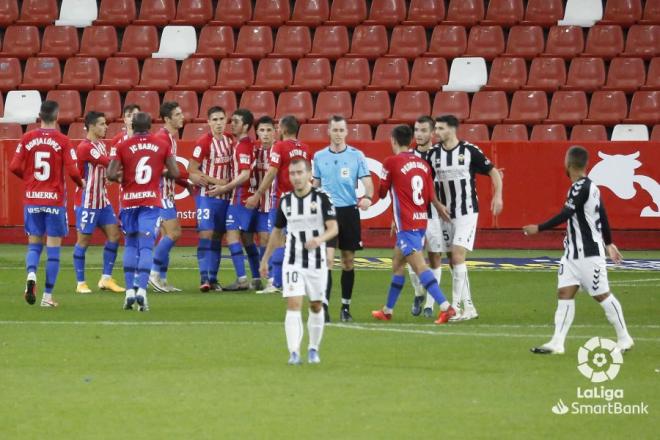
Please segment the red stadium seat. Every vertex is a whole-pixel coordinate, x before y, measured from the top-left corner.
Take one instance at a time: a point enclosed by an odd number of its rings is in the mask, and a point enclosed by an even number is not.
[[[118,50],[118,40],[116,31],[113,26],[89,26],[84,29],[81,41],[80,51],[76,56],[92,57],[103,60],[115,54]]]
[[[164,95],[163,102],[170,101],[174,101],[178,103],[182,110],[186,121],[190,121],[197,117],[198,113],[199,105],[198,97],[196,92],[191,90],[169,90]]]
[[[340,90],[357,91],[365,88],[369,84],[370,78],[370,70],[367,58],[340,58],[336,63],[332,83],[327,90]]]
[[[65,89],[87,91],[94,89],[100,83],[101,79],[99,63],[97,59],[92,57],[72,57],[66,60],[62,81],[58,87],[60,89]]]
[[[470,115],[466,122],[473,123],[483,123],[493,125],[502,122],[509,114],[508,102],[505,91],[480,91],[475,93],[472,99]]]
[[[372,74],[371,84],[366,88],[372,90],[386,90],[390,92],[395,92],[399,90],[404,86],[408,84],[409,80],[408,61],[404,58],[380,58],[376,60]]]
[[[252,0],[218,0],[214,20],[210,23],[217,25],[225,25],[233,27],[240,27],[252,18]]]
[[[522,57],[526,59],[531,59],[539,55],[543,52],[545,43],[542,28],[539,26],[514,26],[509,31],[506,49],[505,56],[509,56]]]
[[[5,57],[15,57],[21,59],[26,59],[37,55],[40,49],[40,43],[39,32],[36,26],[12,25],[5,29],[2,50],[0,56]]]
[[[324,89],[329,86],[332,80],[332,72],[329,60],[326,58],[302,58],[297,63],[293,85],[288,88],[292,91],[307,90],[317,92]]]
[[[116,56],[126,57],[128,56],[140,59],[151,57],[152,53],[157,52],[159,43],[157,30],[155,26],[130,25],[125,28],[122,40],[121,50]]]
[[[19,18],[18,0],[0,0],[0,26],[6,27],[12,24]]]
[[[587,38],[585,49],[583,56],[600,57],[608,59],[615,57],[623,51],[624,47],[624,43],[623,32],[620,26],[616,25],[602,25],[598,24],[590,28]]]
[[[288,0],[256,0],[254,8],[254,15],[250,24],[276,27],[281,25],[289,19],[291,14],[289,2]]]
[[[562,124],[539,124],[533,126],[532,131],[530,138],[530,141],[566,141],[567,139],[566,127]]]
[[[161,104],[158,92],[153,90],[142,90],[144,91],[129,90],[125,97],[125,103],[138,104],[142,111],[150,114],[153,120],[160,120],[159,113],[160,104]]]
[[[565,63],[563,59],[559,58],[535,58],[531,64],[527,84],[523,89],[534,90],[554,91],[565,84],[567,75]]]
[[[608,141],[607,133],[606,129],[604,125],[576,125],[572,127],[570,138],[571,141]]]
[[[524,12],[523,0],[490,0],[488,3],[488,7],[485,19],[481,24],[494,24],[506,26],[511,26],[523,20]]]
[[[633,94],[628,117],[623,123],[646,124],[648,125],[655,124],[660,120],[660,90],[653,91],[638,91]]]
[[[614,24],[620,24],[626,26],[632,25],[633,24],[642,18],[642,9],[641,0],[607,0],[602,21],[599,23]]]
[[[468,26],[471,26],[484,19],[484,5],[483,0],[450,0],[447,10],[446,23],[455,24],[460,24]]]
[[[523,124],[499,124],[494,126],[491,138],[492,141],[528,141],[528,136],[527,127]]]
[[[122,27],[127,25],[137,17],[135,0],[101,0],[99,10],[98,19],[94,21],[94,25],[114,26],[118,26]]]
[[[273,50],[273,41],[271,28],[267,26],[242,26],[239,32],[235,52],[230,56],[245,58],[260,59],[264,57]]]
[[[120,133],[124,132],[124,123],[122,122],[109,122],[108,125],[105,138],[106,140],[110,140]],[[84,127],[83,129],[83,137],[81,138],[84,138],[85,134]],[[152,125],[152,131],[153,129],[153,123]]]
[[[655,142],[660,142],[660,124],[656,124],[653,128],[649,140]],[[2,137],[1,134],[0,137]]]
[[[353,27],[367,19],[367,11],[366,2],[363,0],[333,0],[331,3],[331,7],[329,21],[325,23],[328,25],[341,25]]]
[[[176,4],[175,0],[142,0],[138,19],[132,23],[136,25],[147,25],[164,26],[174,19],[176,14]]]
[[[563,18],[564,14],[564,6],[562,0],[528,0],[523,24],[547,26],[553,25]]]
[[[390,143],[392,129],[400,124],[391,124],[385,123],[377,125],[376,133],[374,137],[374,141],[386,142]]]
[[[575,124],[580,122],[587,117],[588,109],[587,101],[585,92],[581,91],[559,91],[554,93],[551,102],[548,119],[545,121],[549,124]]]
[[[444,58],[430,57],[416,58],[413,64],[410,81],[409,85],[403,87],[407,90],[425,90],[430,92],[434,92],[442,89],[442,86],[447,84],[448,80],[448,69],[446,60]]]
[[[502,57],[494,59],[491,65],[491,69],[487,85],[481,90],[502,90],[510,92],[519,89],[525,85],[527,81],[527,70],[525,60],[522,58]]]
[[[601,88],[604,90],[621,90],[627,92],[633,92],[645,83],[646,75],[644,63],[641,58],[615,58],[611,60],[607,76],[607,83]]]
[[[430,114],[431,110],[431,105],[429,93],[425,91],[401,91],[396,94],[391,118],[386,121],[390,123],[413,124],[414,122],[421,114],[426,115]]]
[[[132,89],[139,83],[140,73],[138,63],[136,58],[128,57],[113,57],[106,60],[101,84],[97,86],[97,89],[104,90],[118,90],[123,92]]]
[[[539,123],[547,118],[548,112],[548,105],[547,96],[544,91],[516,91],[513,95],[509,117],[505,121],[511,123],[534,124]]]
[[[488,127],[484,124],[473,124],[469,123],[459,125],[457,132],[457,136],[460,140],[464,140],[470,142],[488,141],[489,139]]]
[[[356,95],[352,119],[350,120],[354,123],[378,124],[383,122],[391,116],[391,105],[389,96],[386,91],[359,91]]]
[[[106,118],[109,122],[121,118],[121,100],[119,92],[116,90],[93,90],[88,93],[84,113],[85,114],[91,111],[97,111],[105,113]]]
[[[387,56],[403,57],[408,59],[413,60],[422,55],[427,49],[426,30],[421,26],[396,26],[392,32],[390,48]]]
[[[18,24],[44,26],[51,24],[58,18],[59,11],[58,5],[56,0],[23,0],[22,4],[20,17],[17,21]]]
[[[583,120],[583,124],[594,124],[615,125],[625,119],[628,113],[626,96],[624,92],[620,91],[597,91],[592,94],[591,101],[587,118]]]
[[[328,132],[327,123],[307,123],[301,125],[298,134],[298,138],[304,142],[326,142],[328,139]],[[0,131],[1,129],[1,123],[0,125]],[[369,127],[368,125],[365,126]]]
[[[439,25],[435,27],[430,40],[429,49],[425,56],[432,56],[448,58],[453,58],[462,56],[465,52],[467,48],[467,35],[464,26],[444,25]]]
[[[412,0],[409,4],[407,19],[402,23],[405,25],[421,25],[427,27],[433,27],[442,21],[445,17],[445,6],[444,1],[428,0]]]
[[[216,80],[216,72],[215,63],[212,58],[188,58],[182,62],[178,83],[173,89],[178,90],[193,90],[197,92],[202,92],[214,85]]]
[[[51,25],[45,28],[42,42],[40,56],[55,57],[61,59],[65,59],[79,52],[79,42],[76,28],[72,26],[57,26]]]
[[[646,0],[643,15],[640,24],[660,24],[660,0]]]
[[[435,95],[432,111],[432,115],[437,116],[451,114],[458,118],[461,121],[468,118],[470,111],[469,99],[467,92],[457,91],[446,92],[437,92]]]
[[[192,122],[184,125],[183,130],[182,139],[191,141],[196,140],[203,135],[209,132],[209,127],[208,123],[204,122]]]
[[[20,123],[4,123],[0,122],[0,139],[19,139],[23,136],[23,131]]]
[[[22,80],[22,72],[20,63],[18,58],[0,58],[0,91],[6,92],[8,91],[17,89]]]
[[[345,26],[321,26],[316,29],[311,53],[306,56],[313,57],[325,57],[333,60],[341,57],[349,51],[349,42],[348,31]]]
[[[178,72],[175,60],[170,58],[149,58],[144,61],[142,70],[140,84],[134,89],[139,90],[155,90],[161,92],[168,90],[176,85],[178,78]]]
[[[660,25],[634,25],[629,28],[626,41],[625,50],[621,55],[645,58],[650,58],[660,55],[660,46],[658,43],[660,40]]]
[[[376,25],[384,25],[388,27],[392,27],[404,21],[406,17],[406,2],[403,0],[372,0],[368,19],[363,24]]]
[[[547,38],[544,56],[568,58],[573,58],[582,52],[584,48],[584,39],[581,26],[553,26],[550,30]]]
[[[312,122],[321,122],[326,123],[332,115],[339,115],[349,119],[353,113],[353,106],[350,93],[347,91],[324,91],[319,93],[316,104],[314,116]]]
[[[470,31],[468,39],[467,49],[465,55],[482,57],[488,60],[491,60],[504,52],[505,46],[504,35],[501,26],[473,26]]]
[[[308,91],[289,91],[280,93],[278,99],[275,118],[279,119],[284,116],[288,115],[292,115],[297,119],[299,123],[303,123],[312,118],[314,110],[314,106],[311,93]]]
[[[171,23],[175,25],[190,25],[199,27],[210,21],[213,17],[213,9],[212,2],[205,0],[179,0],[177,6],[176,17]]]
[[[604,63],[602,58],[592,58],[581,57],[572,59],[567,78],[566,85],[561,87],[563,90],[578,90],[593,91],[598,89],[605,84],[606,75]]]
[[[60,63],[56,58],[50,57],[37,57],[35,58],[29,58],[26,63],[23,75],[23,80],[19,88],[23,90],[32,90],[47,91],[55,88],[61,81],[61,76]]]
[[[287,58],[268,58],[260,60],[257,70],[255,83],[250,89],[261,90],[271,90],[275,91],[285,89],[293,82],[293,70],[291,60]]]
[[[302,26],[315,27],[328,20],[329,16],[329,6],[327,0],[299,0],[294,2],[294,6],[291,18],[287,23],[288,25],[297,26]]]
[[[645,85],[640,88],[643,90],[660,90],[660,57],[656,57],[651,60],[649,64],[649,67]]]
[[[208,90],[203,94],[197,121],[201,120],[206,121],[207,119],[207,112],[210,107],[215,106],[219,106],[225,109],[225,110],[229,118],[237,107],[237,100],[235,92],[223,90]]]
[[[270,57],[298,59],[303,57],[311,51],[312,42],[309,27],[305,26],[281,26],[278,30],[276,37],[273,53],[269,55]]]
[[[54,101],[59,104],[58,123],[63,124],[71,123],[82,116],[82,110],[80,93],[76,90],[52,90],[47,93],[46,99]]]
[[[388,49],[388,42],[387,31],[385,27],[381,25],[359,25],[354,30],[351,45],[351,49],[347,56],[374,59],[384,55]]]
[[[233,30],[230,26],[221,26],[207,25],[202,28],[200,34],[196,53],[191,56],[196,57],[225,57],[233,52],[235,44]]]
[[[31,123],[27,124],[26,129],[26,133],[40,128],[41,127],[41,123],[39,122],[33,122],[35,123]],[[56,129],[59,130],[61,130],[60,124],[58,122],[56,125]]]
[[[372,137],[371,128],[369,124],[348,124],[347,129],[348,129],[347,142],[356,142],[372,141]],[[326,131],[327,134],[327,128]]]
[[[240,107],[250,109],[254,116],[255,120],[263,116],[275,117],[276,106],[275,97],[272,91],[246,91],[241,94]]]
[[[254,75],[253,64],[251,60],[247,58],[224,58],[220,62],[216,84],[212,89],[240,91],[244,90],[251,86],[254,82]]]

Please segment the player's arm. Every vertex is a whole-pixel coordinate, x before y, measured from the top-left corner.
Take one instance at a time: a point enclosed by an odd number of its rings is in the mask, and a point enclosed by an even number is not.
[[[588,196],[588,191],[585,185],[579,184],[581,185],[574,184],[571,188],[567,199],[561,212],[554,216],[550,219],[543,223],[538,225],[527,225],[522,228],[525,235],[533,235],[539,232],[551,229],[564,223],[573,215],[578,207],[584,204]]]
[[[97,150],[95,148],[91,148],[91,145],[86,147],[82,141],[78,146],[76,150],[77,150],[78,159],[81,161],[89,162],[96,166],[100,165],[107,168],[110,162],[110,158],[106,155],[102,154]]]
[[[391,186],[391,174],[389,168],[390,160],[386,159],[383,165],[381,176],[379,191],[379,198],[385,198]]]
[[[63,154],[64,161],[65,167],[70,178],[75,182],[78,187],[84,187],[84,182],[80,174],[77,164],[77,157],[75,149],[69,145],[67,149],[69,150]]]
[[[492,180],[493,186],[493,194],[491,202],[491,210],[494,215],[498,215],[502,212],[503,206],[503,199],[502,195],[503,187],[503,181],[502,176],[500,172],[497,168],[493,167],[488,174]]]
[[[318,248],[323,243],[337,236],[338,234],[338,226],[335,209],[328,195],[322,192],[321,197],[321,207],[323,218],[325,225],[325,231],[317,237],[314,237],[307,241],[304,245],[306,249],[311,250]]]
[[[470,166],[472,171],[482,174],[490,176],[493,184],[493,194],[491,202],[491,210],[494,215],[498,215],[503,210],[503,200],[502,195],[503,183],[501,175],[499,171],[478,147],[474,146],[469,146],[471,157],[471,161]]]
[[[368,166],[365,155],[361,153],[360,158],[358,164],[358,175],[364,186],[365,190],[365,194],[358,203],[358,207],[363,210],[367,210],[371,206],[373,201],[374,189],[373,181]]]
[[[429,198],[432,204],[442,219],[446,221],[451,221],[448,209],[438,200],[434,185],[434,181],[431,175],[429,174],[426,179],[425,186],[427,187]]]
[[[250,209],[256,208],[259,204],[261,196],[270,188],[278,172],[278,168],[271,165],[268,170],[258,188],[255,194],[249,197],[246,201],[245,206]]]
[[[13,157],[10,163],[9,167],[10,171],[18,177],[22,179],[24,170],[25,158],[25,149],[23,148],[23,144],[22,139],[17,146]]]
[[[321,174],[319,166],[319,161],[317,160],[313,160],[312,162],[313,166],[312,181],[312,186],[316,188],[321,188],[322,184]]]
[[[267,246],[261,261],[259,270],[260,274],[263,278],[268,278],[268,263],[272,254],[276,248],[281,246],[284,241],[284,235],[283,231],[287,224],[287,219],[282,209],[283,198],[281,199],[278,206],[274,226],[270,234]]]
[[[111,159],[106,172],[107,178],[110,181],[120,182],[120,175],[119,171],[120,169],[120,162],[118,159],[114,158],[115,159]]]
[[[232,191],[236,188],[240,186],[249,180],[250,176],[250,169],[244,169],[230,182],[224,185],[212,185],[207,193],[210,197],[216,196],[227,193]]]
[[[612,238],[611,231],[608,218],[602,199],[601,198],[599,206],[600,228],[604,243],[605,243],[608,254],[611,260],[616,264],[620,264],[623,260],[622,254],[621,254],[616,245],[612,242]]]
[[[169,155],[171,156],[167,156],[165,164],[166,166],[166,177],[173,179],[177,179],[177,183],[179,183],[178,179],[179,179],[181,175],[175,156]],[[187,180],[186,185],[182,185],[187,187]]]

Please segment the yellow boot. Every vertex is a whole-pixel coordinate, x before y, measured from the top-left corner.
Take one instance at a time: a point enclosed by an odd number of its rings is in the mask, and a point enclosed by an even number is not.
[[[101,278],[98,283],[98,285],[99,289],[104,290],[108,290],[115,293],[121,293],[125,292],[125,288],[119,286],[113,278],[109,278],[107,279]]]
[[[91,289],[88,287],[87,283],[83,281],[84,282],[80,282],[77,284],[76,293],[85,294],[92,293]]]

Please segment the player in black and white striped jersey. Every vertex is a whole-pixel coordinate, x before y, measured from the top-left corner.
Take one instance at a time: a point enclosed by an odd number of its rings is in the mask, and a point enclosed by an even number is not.
[[[325,321],[322,307],[327,282],[328,270],[326,251],[326,242],[336,236],[338,232],[335,209],[328,194],[311,184],[311,163],[303,158],[292,161],[289,166],[289,175],[294,191],[284,194],[281,198],[277,211],[275,223],[265,252],[261,260],[260,271],[263,276],[268,274],[268,262],[274,250],[282,241],[286,229],[285,255],[283,265],[283,295],[287,300],[287,311],[285,321],[285,332],[290,355],[289,364],[295,365],[300,364],[300,347],[304,331],[303,330],[301,310],[304,296],[308,296],[310,304],[308,322],[309,340],[308,363],[320,363],[318,352]]]

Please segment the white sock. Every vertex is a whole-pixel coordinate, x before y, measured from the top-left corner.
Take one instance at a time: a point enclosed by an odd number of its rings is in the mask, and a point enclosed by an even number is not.
[[[575,299],[565,300],[559,299],[555,315],[555,331],[550,344],[555,346],[564,347],[565,340],[575,315]]]
[[[438,281],[438,285],[440,285],[441,277],[442,273],[442,269],[443,268],[440,267],[436,268],[431,268],[431,270],[434,276],[437,280]],[[429,308],[433,309],[433,308],[435,301],[431,295],[427,293],[426,296],[426,302],[424,308]]]
[[[472,308],[474,307],[472,302],[468,277],[467,272],[467,266],[463,263],[454,266],[452,276],[452,304],[455,309],[463,303],[463,308]]]
[[[141,296],[146,299],[147,295],[147,293],[146,289],[140,288],[138,288],[137,292],[137,296]]]
[[[157,271],[152,271],[154,270],[150,271],[150,277],[159,277],[160,275],[161,274]]]
[[[80,282],[78,282],[77,285],[79,286],[87,283],[84,281]]]
[[[304,331],[303,327],[301,311],[295,311],[287,310],[285,320],[285,331],[289,353],[300,353],[300,347]]]
[[[608,320],[614,327],[619,341],[631,338],[628,333],[621,305],[614,295],[610,294],[607,298],[600,303],[604,310]]]
[[[102,280],[105,281],[107,281],[111,279],[111,275],[107,274],[103,274],[102,276]]]
[[[53,300],[52,299],[52,294],[50,293],[45,293],[44,291],[43,295],[42,300],[49,301]]]
[[[135,293],[136,294],[134,289],[127,289],[125,292],[125,297],[127,298],[131,298],[135,297]]]
[[[318,351],[321,340],[323,335],[324,325],[324,314],[322,310],[315,314],[310,308],[307,324],[309,335],[309,349],[314,349]]]
[[[443,303],[439,305],[441,310],[441,311],[445,311],[449,309],[450,305],[451,304],[447,301],[444,301]]]
[[[417,297],[422,296],[425,294],[425,290],[421,285],[419,279],[419,278],[415,273],[411,266],[408,263],[407,267],[409,275],[409,278],[414,289],[414,295]]]
[[[35,272],[29,272],[27,276],[27,280],[30,281],[36,281],[37,277]]]

